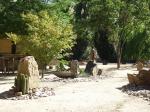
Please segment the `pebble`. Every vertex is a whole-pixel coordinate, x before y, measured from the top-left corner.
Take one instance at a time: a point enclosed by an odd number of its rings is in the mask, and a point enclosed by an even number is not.
[[[31,90],[29,90],[29,93],[24,95],[20,94],[23,92],[17,92],[16,95],[13,95],[8,92],[12,92],[13,91],[9,91],[5,94],[2,96],[6,96],[3,98],[10,100],[26,100],[37,99],[42,97],[46,97],[55,95],[54,89],[53,88],[43,87],[41,88],[35,88]]]
[[[55,94],[54,89],[52,88],[45,87],[30,89],[28,93],[29,94],[23,95],[20,93],[19,94],[17,93],[15,97],[14,92],[14,87],[10,90],[9,90],[7,94],[5,94],[3,95],[7,98],[4,99],[15,100],[28,100],[37,99],[43,97],[54,96]],[[73,78],[73,79],[71,78],[65,79],[57,77],[53,78],[50,77],[50,78],[41,79],[42,82],[47,81],[52,82],[56,81],[54,82],[70,83],[85,82],[99,82],[99,78],[101,80],[109,77],[106,75],[102,75],[100,76],[95,77],[93,76],[85,77]],[[125,90],[126,92],[126,89]]]
[[[146,87],[148,86],[143,86],[129,85],[125,85],[127,86],[123,86],[121,89],[123,93],[124,92],[128,94],[129,95],[135,96],[141,98],[142,98],[147,101],[150,101],[150,88]]]

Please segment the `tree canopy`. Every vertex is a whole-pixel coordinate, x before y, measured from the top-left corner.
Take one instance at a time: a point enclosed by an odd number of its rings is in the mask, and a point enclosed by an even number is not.
[[[43,64],[48,64],[51,59],[55,57],[59,57],[63,51],[64,52],[67,49],[71,49],[71,48],[74,43],[75,35],[73,32],[73,27],[71,21],[72,19],[70,11],[64,12],[62,8],[56,10],[58,3],[56,2],[48,4],[47,1],[35,0],[30,1],[22,0],[17,0],[16,2],[8,1],[2,1],[1,4],[5,7],[1,12],[2,17],[1,26],[1,34],[6,34],[19,45],[22,53],[27,53],[34,56],[38,61],[40,64],[45,65]]]
[[[150,1],[148,0],[89,0],[26,0],[0,0],[0,34],[3,35],[7,34],[10,38],[16,41],[22,47],[22,52],[26,52],[30,54],[35,56],[39,61],[45,64],[54,57],[58,57],[64,53],[66,54],[68,49],[73,49],[72,51],[76,58],[81,58],[89,46],[95,46],[100,54],[102,53],[109,52],[102,57],[106,57],[112,54],[116,54],[119,69],[122,58],[129,59],[148,59],[150,55],[150,48],[149,50],[150,42]],[[86,45],[82,44],[86,42]],[[76,43],[74,47],[72,46]]]
[[[82,12],[86,12],[86,19],[84,19],[85,24],[84,27],[89,30],[89,32],[95,33],[98,32],[105,32],[107,39],[108,37],[109,42],[113,44],[115,49],[116,49],[118,62],[118,69],[120,66],[119,62],[120,63],[122,55],[122,52],[129,54],[128,53],[131,55],[126,55],[128,57],[132,55],[133,54],[135,58],[139,57],[139,54],[141,58],[143,54],[145,57],[147,53],[149,54],[149,53],[144,51],[144,48],[145,48],[149,42],[148,41],[150,37],[149,33],[150,13],[150,2],[147,0],[143,1],[143,0],[132,1],[126,0],[99,0],[87,0],[85,1],[80,1],[80,3],[84,3],[85,7],[81,9],[84,11]],[[137,41],[142,44],[137,45],[138,49],[129,53],[130,48],[134,47],[133,43],[137,43],[136,41]],[[141,42],[141,39],[137,39],[137,35],[141,36],[138,38],[144,38],[143,41],[145,42]],[[102,37],[104,36],[102,35],[98,35]],[[141,50],[143,51],[141,53],[140,49]],[[133,44],[130,44],[128,43],[132,43]],[[143,49],[143,47],[142,46],[145,46]],[[143,43],[148,43],[146,44],[145,44]],[[126,49],[126,50],[123,49],[127,48]]]

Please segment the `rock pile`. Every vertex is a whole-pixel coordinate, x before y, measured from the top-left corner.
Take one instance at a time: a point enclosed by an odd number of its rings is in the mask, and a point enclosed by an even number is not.
[[[128,84],[130,85],[126,85],[121,88],[122,92],[124,92],[128,94],[129,95],[130,95],[142,98],[145,100],[150,101],[150,87],[148,86],[137,86],[133,84]]]
[[[143,98],[146,100],[150,101],[150,70],[141,70],[143,66],[141,65],[143,64],[138,64],[140,65],[139,68],[136,68],[140,71],[139,72],[138,74],[127,74],[129,82],[129,84],[125,86],[122,87],[121,90],[129,95],[131,95]]]
[[[10,89],[10,90],[5,92],[1,94],[1,98],[3,99],[14,100],[24,100],[37,99],[42,97],[46,97],[55,95],[54,89],[52,88],[44,87],[40,87],[42,88],[30,89],[28,93],[29,94],[22,95],[22,92],[20,92],[14,93],[14,88]]]
[[[52,74],[40,80],[43,82],[59,82],[68,83],[72,82],[70,83],[84,82],[89,82],[96,81],[96,82],[103,79],[110,78],[110,76],[105,75],[95,76],[97,77],[93,76],[89,76],[83,77],[81,76],[77,78],[61,78],[56,76]]]

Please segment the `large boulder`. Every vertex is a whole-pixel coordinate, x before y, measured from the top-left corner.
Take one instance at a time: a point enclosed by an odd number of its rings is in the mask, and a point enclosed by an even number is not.
[[[137,76],[137,74],[127,74],[129,83],[131,84],[140,85],[142,82],[141,81]]]
[[[29,76],[29,87],[30,89],[37,88],[39,85],[39,74],[38,65],[33,56],[29,56],[22,58],[19,63],[18,68],[18,75],[23,74]]]
[[[140,70],[138,74],[128,74],[128,79],[130,84],[143,85],[150,85],[150,70]]]
[[[142,70],[138,72],[140,73],[136,76],[143,82],[144,85],[150,85],[150,70]]]
[[[89,61],[86,66],[85,70],[85,74],[86,73],[89,75],[93,75],[94,76],[98,75],[98,72],[99,70],[96,63],[93,62],[95,61]]]

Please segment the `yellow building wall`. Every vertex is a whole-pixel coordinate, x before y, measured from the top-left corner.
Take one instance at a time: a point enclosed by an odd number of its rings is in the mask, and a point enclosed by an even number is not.
[[[0,39],[0,53],[11,53],[11,44],[12,46],[11,40],[7,39]]]

